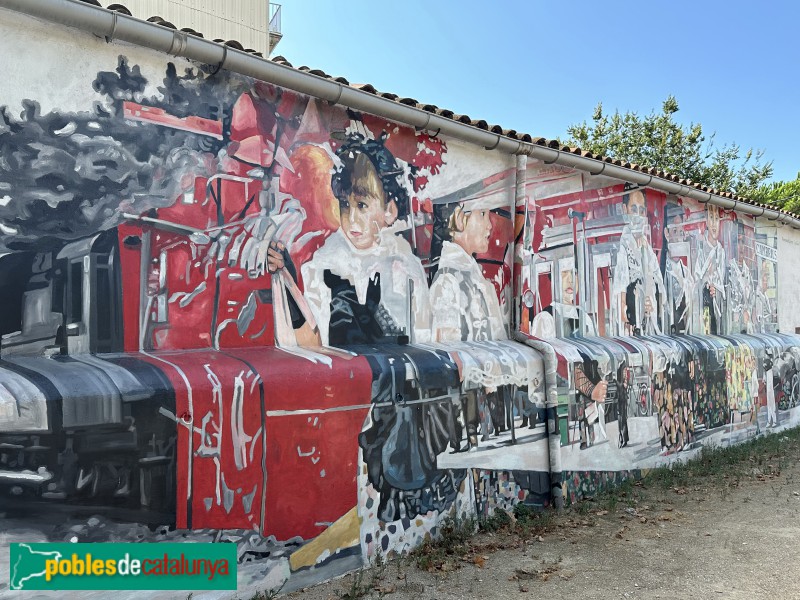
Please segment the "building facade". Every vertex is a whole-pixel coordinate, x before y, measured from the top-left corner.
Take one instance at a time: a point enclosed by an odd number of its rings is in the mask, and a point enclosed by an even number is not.
[[[441,131],[402,122],[403,102],[392,115],[364,110],[353,87],[338,92],[345,105],[241,72],[91,35],[0,7],[0,49],[15,57],[26,40],[36,40],[37,55],[14,61],[0,97],[0,279],[5,300],[0,332],[0,505],[28,494],[54,501],[141,510],[178,529],[253,532],[273,545],[263,567],[271,581],[299,587],[385,555],[407,551],[438,531],[445,519],[484,515],[522,503],[538,507],[574,501],[647,469],[697,454],[705,446],[736,443],[769,430],[794,426],[800,418],[800,352],[793,272],[799,241],[794,217],[675,182],[667,177],[541,145],[538,151],[519,135],[474,128],[496,138],[496,150]],[[310,75],[270,63],[277,71],[322,86]],[[243,66],[261,59],[227,50]],[[119,16],[119,32],[136,25]],[[513,140],[520,153],[502,151]]]

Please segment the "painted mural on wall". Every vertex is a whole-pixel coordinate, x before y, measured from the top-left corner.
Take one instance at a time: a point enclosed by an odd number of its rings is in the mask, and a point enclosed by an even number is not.
[[[517,209],[519,218],[526,220],[523,264],[520,269],[523,299],[522,329],[528,332],[567,337],[575,333],[606,336],[649,335],[712,335],[770,333],[777,331],[775,266],[778,258],[775,234],[756,226],[755,219],[746,215],[605,178],[589,176],[561,168],[534,166],[527,171],[528,202]]]
[[[0,348],[0,456],[5,504],[32,498],[148,511],[150,520],[185,528],[252,529],[278,540],[307,540],[289,559],[293,572],[314,568],[340,556],[372,556],[413,547],[450,515],[474,513],[476,473],[515,467],[526,484],[515,497],[547,504],[550,492],[545,439],[543,362],[536,351],[509,340],[513,243],[512,171],[465,179],[451,175],[430,194],[429,183],[448,170],[448,148],[444,140],[260,83],[168,67],[162,81],[150,82],[123,57],[114,71],[100,72],[91,84],[99,99],[84,112],[40,111],[35,101],[2,109],[0,189],[0,272],[7,301]],[[524,447],[525,459],[506,465],[510,446]]]
[[[558,428],[565,495],[575,500],[587,488],[580,473],[614,471],[649,468],[669,462],[678,453],[690,454],[704,445],[734,443],[779,425],[797,422],[797,337],[777,333],[775,265],[778,259],[774,228],[760,227],[748,216],[601,177],[594,177],[566,169],[534,163],[526,170],[526,196],[516,207],[519,244],[516,259],[520,328],[527,336],[548,340],[558,355]],[[776,379],[774,362],[781,362],[780,384]]]
[[[282,579],[316,573],[323,579],[379,555],[407,550],[437,532],[443,520],[526,504],[546,506],[555,487],[572,500],[601,484],[696,451],[706,443],[728,443],[795,422],[800,390],[799,339],[776,332],[776,229],[763,228],[750,217],[603,178],[530,161],[522,198],[515,197],[516,172],[510,159],[265,84],[185,65],[146,70],[122,57],[84,83],[95,99],[80,108],[43,110],[35,99],[0,106],[0,277],[5,307],[0,322],[0,506],[23,516],[41,501],[82,510],[103,505],[117,518],[189,529],[239,530],[268,541]],[[556,351],[554,398],[546,397],[546,360],[532,346],[543,339]]]

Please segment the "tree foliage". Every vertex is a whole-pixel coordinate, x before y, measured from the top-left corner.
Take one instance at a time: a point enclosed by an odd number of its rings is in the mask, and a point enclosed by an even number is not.
[[[800,171],[797,178],[790,181],[783,181],[767,183],[760,186],[751,199],[767,204],[770,204],[782,209],[798,214],[800,214]]]
[[[685,126],[677,122],[675,116],[679,109],[678,101],[671,94],[663,103],[660,113],[654,111],[644,116],[631,112],[606,114],[601,103],[596,106],[590,123],[584,122],[569,127],[570,143],[592,152],[645,166],[654,167],[690,180],[724,191],[729,191],[744,197],[754,197],[773,171],[771,162],[764,162],[763,151],[750,149],[743,151],[735,142],[717,147],[713,135],[706,136],[701,125],[695,123]]]

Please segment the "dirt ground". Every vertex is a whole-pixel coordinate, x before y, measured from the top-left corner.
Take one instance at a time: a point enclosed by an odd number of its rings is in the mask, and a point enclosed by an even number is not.
[[[521,522],[499,523],[464,542],[450,539],[421,553],[308,589],[291,593],[286,597],[313,600],[373,598],[426,600],[430,599],[538,597],[580,599],[678,599],[695,598],[728,599],[800,599],[800,435],[795,432],[774,435],[748,449],[710,458],[707,464],[688,468],[688,472],[653,472],[642,482],[572,507],[555,516],[536,517],[533,526],[520,526]]]

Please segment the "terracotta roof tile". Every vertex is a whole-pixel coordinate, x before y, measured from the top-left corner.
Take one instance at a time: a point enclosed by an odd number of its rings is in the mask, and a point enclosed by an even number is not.
[[[351,86],[362,91],[375,95],[379,94],[372,84],[351,84]]]
[[[147,19],[148,22],[154,23],[172,29],[178,29],[175,25],[159,16],[154,16]],[[83,0],[81,1],[87,1]]]
[[[110,10],[124,14],[128,16],[132,16],[131,12],[124,5],[118,4],[112,4],[107,7]]]

